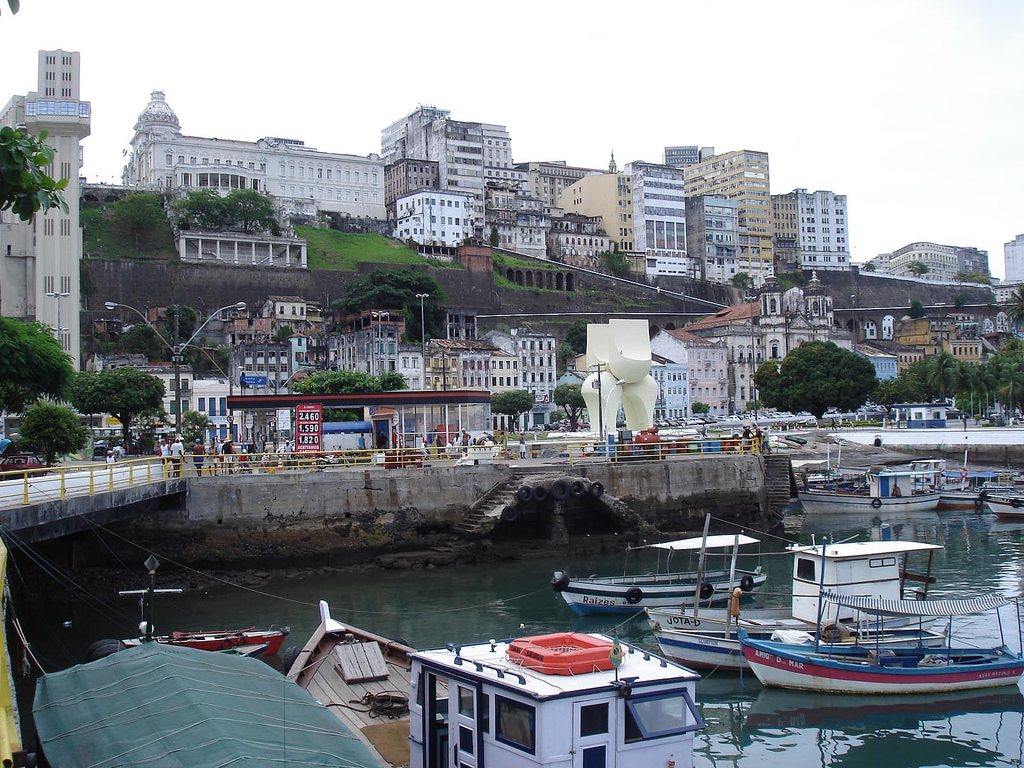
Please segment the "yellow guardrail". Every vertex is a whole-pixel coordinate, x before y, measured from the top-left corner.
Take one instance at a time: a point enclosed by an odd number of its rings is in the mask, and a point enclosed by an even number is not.
[[[91,495],[138,486],[173,477],[185,471],[173,458],[157,457],[136,458],[110,463],[96,463],[62,466],[43,469],[0,472],[0,506],[26,505],[67,498],[73,496]]]
[[[10,664],[6,640],[6,632],[0,632],[0,759],[4,765],[13,765],[13,753],[21,751],[20,736],[15,721],[15,705],[14,696],[9,675]],[[0,595],[6,594],[6,570],[7,550],[4,544],[0,540]]]

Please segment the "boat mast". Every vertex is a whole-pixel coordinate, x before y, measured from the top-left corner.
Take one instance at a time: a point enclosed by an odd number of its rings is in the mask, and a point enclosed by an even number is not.
[[[710,514],[706,514],[703,532],[695,586],[694,589],[694,617],[698,617],[700,602],[700,595],[705,567],[707,550],[706,546],[711,516]]]

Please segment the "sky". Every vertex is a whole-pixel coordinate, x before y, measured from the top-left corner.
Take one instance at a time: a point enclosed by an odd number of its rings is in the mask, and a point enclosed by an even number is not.
[[[84,174],[90,182],[119,182],[136,119],[155,89],[163,89],[186,135],[254,141],[266,135],[299,139],[323,151],[364,155],[380,151],[380,130],[424,103],[449,110],[453,119],[505,124],[511,135],[514,161],[563,160],[575,166],[606,168],[612,151],[620,168],[634,159],[660,163],[665,145],[701,145],[721,152],[743,149],[769,152],[772,193],[824,189],[848,196],[848,232],[855,263],[919,240],[986,249],[994,276],[1004,275],[1003,244],[1024,232],[1024,151],[1024,3],[1013,0],[859,0],[750,2],[739,0],[618,3],[518,0],[514,3],[389,2],[181,0],[171,3],[116,0],[23,0],[16,16],[0,0],[0,101],[36,89],[38,50],[61,49],[81,52],[81,98],[92,103],[91,136],[84,140]]]

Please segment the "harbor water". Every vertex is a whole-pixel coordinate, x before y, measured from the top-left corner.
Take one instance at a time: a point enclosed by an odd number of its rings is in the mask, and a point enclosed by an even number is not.
[[[542,555],[529,559],[481,565],[399,571],[317,574],[300,577],[268,574],[256,587],[222,586],[157,597],[156,631],[287,625],[292,631],[284,646],[302,645],[318,623],[317,601],[327,600],[335,618],[424,648],[570,629],[615,632],[623,639],[656,651],[657,646],[642,617],[576,618],[549,585],[552,571],[565,569],[573,575],[649,572],[664,566],[652,550],[630,553],[627,566],[622,542],[604,540],[591,546],[577,546],[571,557]],[[841,766],[847,767],[1020,766],[1024,743],[1024,696],[1017,687],[962,693],[954,696],[870,697],[826,696],[762,689],[754,676],[711,672],[698,684],[698,702],[708,727],[695,739],[695,766]],[[761,561],[770,576],[756,604],[765,608],[787,604],[792,560],[784,551],[787,541],[818,542],[826,535],[835,540],[890,537],[943,544],[931,567],[937,582],[929,588],[929,597],[967,596],[988,592],[1021,594],[1024,559],[1024,524],[998,523],[992,515],[960,512],[904,515],[890,519],[833,515],[791,516],[777,538],[762,537]],[[87,645],[99,638],[133,636],[140,617],[135,598],[85,594],[71,606],[17,605],[17,611],[43,664],[54,670],[82,661]],[[998,624],[992,615],[954,619],[954,637],[965,642],[984,644],[999,640]],[[1016,615],[1004,609],[1003,622],[1011,648],[1017,651]],[[914,572],[925,572],[927,561],[910,563]]]

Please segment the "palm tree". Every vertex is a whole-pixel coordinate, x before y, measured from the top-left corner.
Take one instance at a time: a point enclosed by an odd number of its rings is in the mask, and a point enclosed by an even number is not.
[[[1007,356],[993,360],[995,368],[994,372],[996,379],[996,393],[1005,411],[1012,413],[1024,390],[1024,374],[1019,360]]]
[[[937,389],[941,400],[945,400],[948,393],[953,393],[959,390],[964,380],[964,370],[960,361],[947,351],[943,351],[930,359],[926,373],[925,382],[930,388]]]
[[[1019,325],[1024,324],[1024,288],[1017,288],[1010,295],[1005,305],[1006,313],[1010,320]]]
[[[922,261],[913,261],[908,266],[908,270],[915,276],[920,277],[930,272],[930,267]]]

